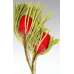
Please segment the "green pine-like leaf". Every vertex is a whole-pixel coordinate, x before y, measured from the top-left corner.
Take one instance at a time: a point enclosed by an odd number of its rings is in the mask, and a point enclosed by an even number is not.
[[[35,46],[39,41],[41,37],[41,33],[47,31],[49,31],[44,27],[44,23],[48,20],[49,20],[49,18],[53,15],[49,12],[47,15],[43,14],[42,10],[43,10],[40,5],[36,4],[17,4],[16,6],[15,4],[14,17],[14,31],[16,35],[16,36],[19,40],[20,36],[17,31],[18,29],[19,21],[21,17],[21,16],[26,15],[32,17],[32,26],[30,31],[28,35],[27,36],[27,46],[29,49],[30,50],[36,49],[35,48]]]
[[[56,45],[59,41],[59,39],[53,39],[52,44],[52,45]]]
[[[59,43],[59,39],[54,38],[51,43],[50,45],[49,43],[49,46],[47,50],[48,51],[54,46]]]

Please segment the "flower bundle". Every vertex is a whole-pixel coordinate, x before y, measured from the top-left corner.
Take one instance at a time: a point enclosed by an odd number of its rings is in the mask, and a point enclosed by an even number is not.
[[[26,59],[30,68],[30,69],[32,73],[33,74],[35,74],[35,68],[36,62],[35,64],[37,57],[41,54],[45,54],[45,52],[51,49],[51,47],[58,43],[58,39],[53,38],[53,37],[49,31],[44,27],[44,23],[51,17],[51,14],[45,15],[43,14],[41,6],[38,4],[18,4],[15,6],[14,21],[14,31],[16,35],[16,36],[19,40],[21,39],[22,44],[23,44],[26,57]]]

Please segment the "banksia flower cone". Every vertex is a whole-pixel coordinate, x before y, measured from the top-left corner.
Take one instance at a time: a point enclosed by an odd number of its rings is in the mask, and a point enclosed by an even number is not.
[[[41,54],[45,52],[48,47],[49,44],[51,43],[52,39],[51,35],[47,33],[43,32],[42,37],[37,46],[36,47],[36,53]]]
[[[32,23],[32,18],[28,16],[24,16],[26,15],[22,16],[19,23],[18,32],[22,34],[22,35],[27,34],[30,30]]]

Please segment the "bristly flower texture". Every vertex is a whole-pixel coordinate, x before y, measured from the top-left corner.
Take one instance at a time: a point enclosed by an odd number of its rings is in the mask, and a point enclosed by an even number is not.
[[[29,4],[17,4],[15,7],[14,22],[14,30],[17,38],[21,37],[24,48],[26,59],[30,68],[30,69],[32,73],[33,74],[37,73],[35,71],[35,67],[36,63],[35,63],[37,58],[40,54],[44,54],[46,51],[51,49],[51,47],[58,43],[59,39],[54,38],[48,30],[44,27],[44,23],[51,17],[51,14],[45,15],[45,17],[40,6],[39,5]],[[30,53],[31,55],[32,61],[30,58]]]

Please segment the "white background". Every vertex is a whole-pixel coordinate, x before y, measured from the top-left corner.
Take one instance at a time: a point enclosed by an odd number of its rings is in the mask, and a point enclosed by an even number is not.
[[[61,41],[60,43],[61,47],[60,50],[61,48],[60,55],[60,63],[59,67],[60,65],[59,71],[58,69],[59,74],[74,74],[74,32],[73,34],[74,28],[74,4],[73,0],[61,0],[61,9],[60,7],[61,11],[60,9],[61,13],[60,11],[61,15],[61,19],[60,34],[61,34],[60,37]],[[13,27],[12,29],[13,25],[13,1],[11,0],[1,0],[0,3],[0,74],[15,74],[14,71],[15,73],[14,66],[15,64],[13,62],[14,57],[13,56]]]

